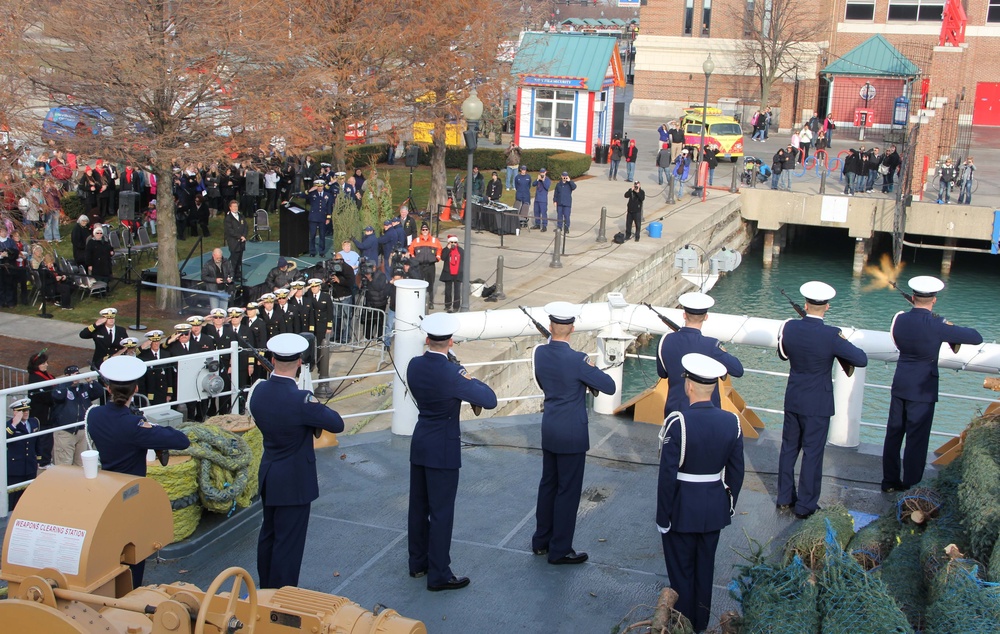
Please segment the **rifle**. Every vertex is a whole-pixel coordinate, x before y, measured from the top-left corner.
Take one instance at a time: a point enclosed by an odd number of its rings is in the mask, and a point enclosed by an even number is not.
[[[788,295],[783,289],[779,289],[780,293],[788,300],[794,310],[801,318],[805,318],[807,314],[805,310]],[[843,360],[838,358],[837,360],[847,377],[852,377],[855,369],[854,366]]]
[[[665,325],[675,332],[679,331],[681,327],[664,315],[651,306],[649,303],[643,302],[642,305],[646,307],[656,314]]]
[[[528,311],[526,307],[522,306],[517,306],[529,319],[541,335],[547,338],[551,337],[550,331],[546,328],[531,315]]]
[[[894,281],[888,280],[889,285],[903,296],[906,301],[912,305],[914,304],[913,296],[900,289]],[[961,344],[949,343],[949,346],[954,353],[957,354],[961,348]],[[932,312],[932,317],[939,318],[940,316]]]
[[[541,335],[547,338],[551,338],[551,332],[533,317],[524,306],[517,307],[526,315]],[[595,398],[599,395],[599,391],[594,388],[587,388]]]

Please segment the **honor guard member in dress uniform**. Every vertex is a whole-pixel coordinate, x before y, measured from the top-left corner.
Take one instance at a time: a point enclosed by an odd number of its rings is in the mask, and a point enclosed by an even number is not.
[[[139,411],[131,409],[132,399],[138,390],[138,384],[146,372],[146,365],[135,357],[116,357],[106,361],[101,365],[100,374],[107,382],[107,388],[110,395],[108,404],[89,409],[86,416],[87,433],[94,449],[98,451],[102,469],[109,471],[141,477],[146,477],[146,455],[148,450],[182,450],[189,447],[190,441],[184,433],[176,429],[156,426],[148,422]],[[134,588],[141,587],[145,561],[131,565]]]
[[[7,444],[7,482],[11,485],[32,480],[37,476],[38,463],[37,437]],[[12,405],[13,415],[6,423],[6,440],[40,431],[40,427],[38,419],[29,417],[30,406],[30,399],[25,398],[14,401]],[[8,492],[8,510],[12,511],[23,493],[23,488],[22,490]]]
[[[316,339],[316,362],[318,366],[319,378],[327,378],[329,362],[329,347],[328,336],[333,327],[334,312],[332,299],[329,293],[322,290],[323,281],[319,278],[313,278],[308,280],[308,290],[304,299],[307,310],[305,323],[307,331],[313,334]]]
[[[307,322],[309,317],[306,313],[306,309],[304,296],[306,291],[307,283],[303,280],[295,280],[289,284],[290,288],[289,305],[295,309],[299,316],[301,332],[308,328]]]
[[[102,362],[121,349],[120,341],[128,336],[125,328],[115,325],[118,310],[114,308],[106,308],[100,311],[100,318],[93,324],[82,330],[79,334],[80,338],[93,340],[95,348],[92,360],[92,366],[96,369]]]
[[[119,342],[122,348],[111,356],[132,356],[134,357],[138,355],[139,343],[138,339],[133,337],[126,337]]]
[[[192,316],[187,323],[174,324],[174,333],[167,341],[167,352],[170,357],[179,357],[197,353],[191,343],[191,335],[193,327],[191,320],[204,320],[199,316]],[[186,411],[186,419],[203,422],[208,404],[208,398],[201,401],[189,402],[177,408],[183,415]],[[176,365],[171,364],[171,370],[174,380],[174,394],[178,393],[177,385],[180,379]],[[202,332],[203,344],[212,339]]]
[[[327,210],[331,196],[326,190],[326,184],[324,179],[317,179],[312,182],[312,186],[307,193],[307,199],[309,207],[308,219],[309,227],[309,256],[325,258],[325,243],[326,225],[332,223]]]
[[[587,553],[574,551],[573,542],[587,454],[590,447],[586,395],[588,388],[612,395],[616,388],[614,379],[595,367],[586,354],[572,349],[569,344],[576,317],[580,314],[580,306],[561,301],[550,303],[543,308],[549,314],[551,338],[547,344],[536,346],[533,352],[534,378],[545,394],[541,428],[543,457],[542,474],[538,490],[536,513],[536,530],[532,538],[532,550],[535,555],[547,555],[550,564],[580,564],[588,559]]]
[[[266,347],[268,339],[267,324],[259,315],[259,304],[256,302],[249,302],[246,307],[247,321],[246,321],[249,332],[248,341],[252,347],[262,354],[266,354]],[[254,373],[250,380],[251,384],[258,379],[267,379],[266,368],[255,359]]]
[[[277,300],[275,311],[278,323],[275,334],[280,334],[289,333],[296,334],[300,332],[299,323],[299,316],[294,307],[289,304],[290,293],[289,289],[278,289],[275,293]]]
[[[932,312],[938,293],[945,287],[942,281],[932,276],[919,276],[910,279],[908,284],[913,292],[913,308],[908,312],[897,313],[893,319],[890,332],[899,354],[891,388],[891,399],[885,441],[883,447],[883,477],[881,485],[883,491],[905,490],[919,483],[923,477],[935,407],[938,396],[938,359],[942,343],[979,345],[984,339],[975,329],[956,326]],[[900,466],[900,451],[905,436],[901,475]]]
[[[273,293],[264,293],[261,297],[259,301],[261,309],[260,318],[266,323],[268,334],[268,338],[272,337],[280,333],[279,328],[280,315],[276,312],[276,295]]]
[[[174,398],[174,387],[176,383],[176,379],[174,366],[170,364],[162,365],[147,365],[147,370],[141,385],[141,393],[145,394],[151,405],[157,405],[172,402]],[[160,330],[151,330],[145,334],[146,340],[142,345],[138,358],[145,362],[169,358],[170,354],[163,346],[164,331]]]
[[[819,509],[818,503],[822,482],[823,457],[827,440],[830,418],[835,412],[832,380],[833,364],[836,359],[855,367],[866,367],[868,359],[863,351],[846,340],[839,328],[825,325],[823,319],[836,292],[830,285],[812,280],[799,288],[805,299],[806,318],[786,320],[778,333],[778,353],[780,358],[790,362],[790,371],[785,393],[783,426],[779,465],[777,507],[781,510],[792,508],[799,519],[805,519]],[[794,467],[800,451],[802,455],[798,491],[794,484]]]
[[[245,320],[246,309],[238,307],[231,307],[228,311],[230,322],[224,326],[224,331],[231,341],[236,341],[241,349],[238,355],[238,365],[232,375],[232,380],[236,380],[236,387],[241,390],[249,387],[254,374],[256,359],[248,349],[252,347],[250,330]],[[229,410],[224,408],[227,413]]]
[[[693,353],[683,356],[681,363],[686,374],[685,389],[690,405],[682,411],[673,412],[666,418],[660,435],[661,449],[657,493],[656,523],[660,533],[670,585],[679,595],[675,608],[690,619],[695,632],[703,632],[709,623],[713,585],[715,555],[721,530],[730,524],[744,479],[743,439],[738,418],[732,413],[724,411],[710,401],[713,391],[727,371],[723,364],[703,354]]]
[[[715,359],[724,365],[729,375],[737,378],[743,376],[744,370],[740,361],[725,350],[717,339],[702,335],[701,330],[708,317],[708,310],[715,304],[714,299],[704,293],[690,292],[680,296],[678,300],[683,309],[684,326],[677,331],[664,334],[659,344],[657,358],[657,372],[660,377],[668,380],[669,389],[665,406],[664,417],[674,411],[685,410],[688,404],[685,387],[684,370],[681,363],[682,358],[688,353],[700,353]],[[718,386],[712,394],[712,403],[718,408],[721,404]]]
[[[212,340],[211,349],[219,349],[218,341],[223,335],[224,326],[228,323],[228,314],[226,309],[220,308],[214,308],[209,313],[207,323],[203,326],[203,330]],[[189,319],[189,323],[195,324]]]
[[[192,352],[204,352],[216,349],[215,337],[208,332],[214,333],[216,330],[214,317],[212,324],[206,324],[206,318],[195,315],[186,319],[187,323],[191,325],[190,334],[190,347]],[[225,314],[225,309],[213,309],[221,312],[223,317]]]
[[[485,409],[494,409],[498,403],[494,391],[484,383],[469,376],[465,369],[447,358],[453,335],[460,325],[457,317],[448,313],[436,313],[424,317],[420,328],[426,333],[428,350],[421,356],[412,358],[406,370],[407,384],[418,408],[418,418],[412,437],[410,455],[410,494],[408,516],[409,575],[415,578],[427,576],[427,589],[433,591],[465,588],[469,583],[468,577],[455,577],[450,568],[450,547],[454,517],[454,507],[461,465],[460,446],[460,409],[463,401]]]
[[[263,435],[263,451],[258,478],[263,511],[263,522],[259,536],[257,557],[260,588],[280,588],[284,586],[297,586],[306,538],[311,502],[318,497],[318,485],[313,442],[315,430],[321,429],[336,433],[343,432],[344,422],[338,413],[319,402],[311,392],[299,389],[295,379],[301,365],[301,354],[309,347],[306,338],[287,332],[276,336],[267,343],[274,360],[274,370],[269,379],[255,384],[248,395],[248,409],[251,417]]]

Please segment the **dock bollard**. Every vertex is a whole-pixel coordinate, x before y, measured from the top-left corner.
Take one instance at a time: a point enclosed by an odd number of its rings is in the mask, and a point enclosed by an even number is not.
[[[560,259],[560,253],[562,246],[562,232],[558,228],[555,232],[553,247],[553,256],[550,264],[550,268],[563,268]]]
[[[504,300],[506,299],[503,289],[504,260],[504,256],[500,255],[497,259],[496,280],[496,289],[494,295],[497,301]]]
[[[675,204],[676,202],[674,196],[674,176],[672,172],[668,174],[667,183],[667,187],[666,204]]]
[[[730,189],[730,193],[739,193],[738,180],[738,171],[736,166],[734,163],[732,173],[732,177]]]
[[[599,228],[599,233],[596,240],[597,243],[603,243],[607,242],[606,231],[607,213],[607,209],[605,205],[601,210],[601,214]]]
[[[827,170],[825,169],[820,171],[820,177],[819,194],[825,194],[827,175]]]

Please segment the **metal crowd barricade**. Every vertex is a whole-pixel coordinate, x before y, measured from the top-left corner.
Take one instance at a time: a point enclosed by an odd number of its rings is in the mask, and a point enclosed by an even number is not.
[[[25,393],[27,386],[31,391],[40,390],[78,381],[96,380],[100,374],[96,370],[74,375],[60,377],[53,380],[0,389],[0,411],[5,417],[9,417],[8,409],[11,403]],[[234,342],[229,349],[204,352],[146,362],[147,367],[179,364],[190,368],[194,366],[205,366],[208,362],[217,360],[225,354],[231,357],[230,368],[238,367],[239,346]],[[0,443],[0,464],[4,465],[8,464],[7,445],[75,427],[84,422],[79,421],[70,424],[8,439]],[[196,385],[192,382],[183,391],[179,385],[174,395],[179,399],[170,403],[141,407],[142,411],[147,413],[169,409],[175,406],[202,400],[200,396],[184,399],[179,398],[185,392],[191,393]],[[8,483],[6,466],[0,472],[0,519],[9,515],[7,492],[14,488],[20,488],[28,485],[31,481],[19,483],[12,487]],[[215,397],[230,396],[234,408],[237,406],[241,388],[235,383],[228,392],[221,392]],[[198,381],[202,374],[178,371],[178,380]]]
[[[27,370],[4,365],[0,365],[0,389],[10,388],[25,385],[28,381],[28,375]]]
[[[390,327],[387,311],[366,306],[334,302],[333,313],[334,311],[333,326],[324,342],[317,342],[318,346],[325,345],[331,352],[343,348],[364,351],[378,351],[380,366],[385,360],[386,348],[390,340]]]

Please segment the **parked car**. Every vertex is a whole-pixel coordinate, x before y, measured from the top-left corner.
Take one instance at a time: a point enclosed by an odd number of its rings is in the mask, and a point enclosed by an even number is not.
[[[70,137],[78,134],[111,135],[113,130],[114,120],[112,115],[104,109],[96,106],[51,107],[42,123],[42,133],[43,139]]]

